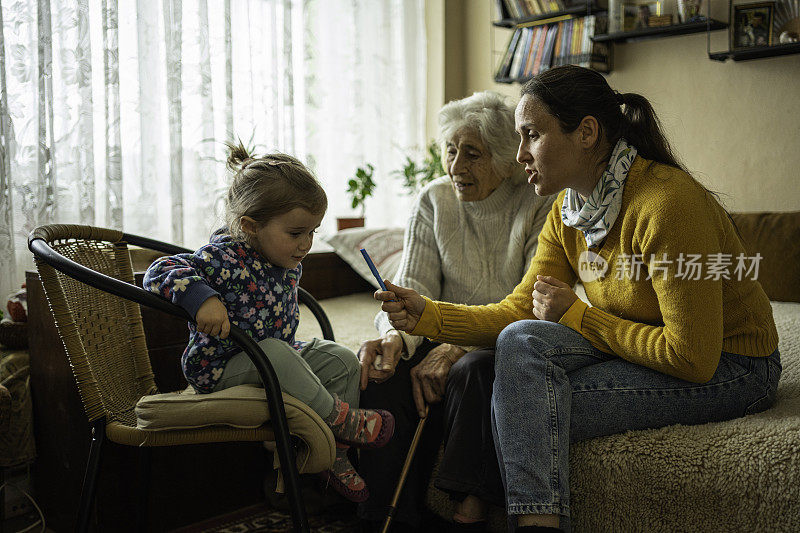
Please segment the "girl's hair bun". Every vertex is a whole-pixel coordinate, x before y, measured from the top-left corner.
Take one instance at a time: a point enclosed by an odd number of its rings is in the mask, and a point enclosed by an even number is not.
[[[227,168],[235,172],[239,170],[248,162],[253,159],[252,155],[249,153],[240,140],[238,144],[229,143],[225,143],[230,150],[227,161]]]

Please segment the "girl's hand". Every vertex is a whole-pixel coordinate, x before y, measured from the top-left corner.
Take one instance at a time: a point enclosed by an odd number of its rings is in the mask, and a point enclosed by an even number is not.
[[[366,390],[369,381],[380,383],[393,376],[404,347],[403,341],[398,331],[389,331],[382,338],[364,341],[357,353],[361,364],[361,373],[360,386],[361,390]],[[375,365],[377,359],[379,364]]]
[[[425,358],[417,365],[411,369],[410,374],[412,385],[412,393],[420,418],[424,417],[426,404],[439,403],[444,396],[446,380],[451,368],[466,352],[458,346],[447,344],[442,344],[431,349]]]
[[[227,310],[218,297],[212,296],[205,300],[197,312],[195,319],[197,324],[197,330],[212,336],[219,336],[222,340],[228,337],[230,330],[230,323],[228,317]]]
[[[416,326],[425,308],[425,300],[414,290],[394,285],[388,281],[384,280],[386,286],[388,290],[384,291],[379,290],[374,293],[374,298],[383,302],[381,309],[386,312],[393,327],[399,330],[411,333]]]
[[[537,280],[534,285],[533,298],[533,313],[539,320],[545,320],[557,323],[578,298],[577,294],[574,292],[570,286],[554,277],[537,275]]]

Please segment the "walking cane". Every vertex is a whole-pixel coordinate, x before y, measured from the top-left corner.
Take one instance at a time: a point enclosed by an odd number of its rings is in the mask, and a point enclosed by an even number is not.
[[[381,533],[387,533],[391,522],[396,511],[396,506],[400,495],[404,486],[405,480],[416,450],[428,413],[428,407],[426,404],[424,414],[420,419],[413,438],[402,469],[400,475],[389,509],[388,513],[382,528]]]

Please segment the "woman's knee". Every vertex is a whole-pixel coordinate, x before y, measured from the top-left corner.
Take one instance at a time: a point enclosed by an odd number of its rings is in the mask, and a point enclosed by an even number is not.
[[[496,345],[497,356],[495,366],[496,373],[517,373],[521,365],[526,366],[534,359],[545,355],[550,352],[552,348],[563,342],[566,326],[544,320],[521,320],[510,324],[504,328],[498,337]]]

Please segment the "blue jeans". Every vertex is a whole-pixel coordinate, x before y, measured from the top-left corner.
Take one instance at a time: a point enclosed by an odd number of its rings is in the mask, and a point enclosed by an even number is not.
[[[495,377],[492,400],[492,428],[504,487],[508,514],[556,514],[568,518],[570,509],[568,455],[570,442],[632,430],[663,427],[673,424],[689,425],[732,419],[765,410],[774,403],[781,368],[778,350],[768,357],[750,357],[723,352],[717,369],[710,382],[699,384],[682,380],[597,350],[581,335],[568,327],[548,321],[524,320],[509,325],[500,333],[496,347]]]

